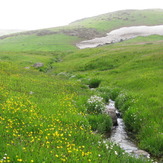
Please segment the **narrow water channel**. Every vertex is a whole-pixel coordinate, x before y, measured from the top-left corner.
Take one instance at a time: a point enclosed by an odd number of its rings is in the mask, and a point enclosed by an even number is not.
[[[118,125],[113,127],[111,135],[109,139],[113,142],[117,144],[124,150],[128,153],[135,155],[136,157],[143,156],[149,158],[150,154],[143,150],[140,150],[129,137],[127,134],[126,130],[125,129],[125,125],[122,118],[120,117],[122,116],[117,116],[117,123]],[[109,104],[108,104],[107,108],[114,109],[116,111],[117,115],[121,115],[120,114],[116,108],[115,107],[115,102],[111,100],[109,100]]]

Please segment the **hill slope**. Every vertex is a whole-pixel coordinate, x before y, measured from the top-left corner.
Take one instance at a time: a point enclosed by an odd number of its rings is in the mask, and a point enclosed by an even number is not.
[[[97,79],[101,81],[100,88],[99,89],[105,92],[107,96],[109,96],[116,101],[117,107],[122,111],[128,130],[129,130],[136,134],[136,138],[141,148],[145,149],[154,155],[161,156],[162,154],[163,143],[163,138],[161,133],[163,124],[161,116],[163,116],[162,106],[163,94],[162,96],[163,86],[162,82],[163,78],[162,76],[163,72],[163,36],[151,36],[147,37],[139,37],[135,39],[120,43],[105,46],[92,49],[87,49],[76,51],[63,57],[63,61],[58,63],[53,63],[54,71],[52,72],[56,73],[64,72],[69,76],[74,75],[76,79],[80,79],[84,83],[89,83],[89,80],[93,79]]]
[[[114,29],[116,29],[122,27],[130,26],[147,25],[159,25],[163,24],[162,19],[163,15],[163,11],[162,9],[158,9],[154,10],[150,9],[152,10],[125,10],[113,12],[90,18],[85,19],[80,21],[77,21],[69,25],[76,26],[82,26],[88,28],[94,28],[101,32],[109,32]]]
[[[104,133],[112,126],[108,120],[99,125],[99,119],[105,120],[105,118],[95,114],[91,115],[87,103],[88,99],[94,95],[102,97],[105,102],[110,98],[116,101],[116,106],[121,111],[128,130],[132,132],[139,147],[148,151],[153,156],[157,157],[162,160],[163,139],[162,104],[163,98],[162,93],[163,87],[162,83],[163,63],[163,36],[158,36],[140,37],[119,43],[91,49],[80,50],[75,47],[75,43],[79,41],[104,35],[111,30],[119,27],[137,25],[154,25],[163,24],[163,10],[127,10],[102,15],[72,23],[69,26],[32,31],[8,35],[0,37],[0,90],[1,102],[0,106],[1,140],[0,158],[7,158],[11,162],[71,162],[114,162],[118,163],[133,162],[149,162],[145,159],[136,159],[127,155],[118,147],[102,140],[101,136],[92,132],[91,129],[100,130]],[[86,86],[95,82],[99,82],[99,88],[91,90]],[[45,65],[39,68],[34,68],[33,63],[40,62]]]
[[[107,32],[111,31],[111,30],[126,26],[143,25],[158,25],[163,24],[163,10],[131,10],[119,11],[98,16],[90,18],[85,19],[71,24],[67,26],[40,30],[25,32],[18,34],[9,35],[0,37],[0,51],[57,51],[67,51],[68,49],[72,50],[76,49],[75,44],[80,41],[86,39],[91,39],[96,37],[105,36]]]

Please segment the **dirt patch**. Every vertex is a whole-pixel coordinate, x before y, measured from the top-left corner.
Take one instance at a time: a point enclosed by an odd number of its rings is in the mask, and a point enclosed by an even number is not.
[[[106,35],[106,34],[99,32],[95,29],[93,28],[73,28],[75,29],[71,29],[67,30],[69,29],[63,30],[61,30],[61,32],[67,35],[71,36],[75,36],[85,39],[92,39],[96,37],[101,37]]]
[[[6,35],[1,36],[0,38],[1,40],[4,39],[11,37],[13,37],[21,35],[32,35],[43,36],[57,34],[65,34],[69,36],[76,36],[83,39],[93,39],[93,38],[105,36],[107,34],[101,33],[103,32],[98,32],[96,29],[92,28],[85,28],[79,27],[81,28],[66,29],[62,29],[58,31],[54,31],[46,29],[44,30],[36,30],[24,32],[12,34]]]
[[[57,34],[59,32],[55,32],[50,30],[40,30],[42,31],[38,31],[36,34],[37,36],[41,36],[50,35]]]

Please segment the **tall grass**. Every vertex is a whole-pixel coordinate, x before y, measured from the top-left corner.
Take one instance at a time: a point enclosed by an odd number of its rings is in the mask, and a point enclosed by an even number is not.
[[[72,73],[76,75],[81,76],[81,80],[87,78],[97,78],[101,80],[99,91],[102,92],[104,99],[108,100],[107,96],[112,99],[116,101],[116,106],[122,111],[127,128],[134,133],[138,143],[140,147],[148,151],[153,155],[159,157],[162,155],[162,134],[161,134],[163,127],[162,118],[163,114],[162,109],[162,102],[163,98],[162,93],[163,88],[162,81],[163,80],[162,75],[162,59],[162,36],[150,36],[149,40],[151,40],[152,44],[140,43],[140,38],[137,38],[132,41],[131,40],[132,44],[128,44],[125,42],[93,49],[86,49],[72,53],[64,57],[64,62],[55,64],[53,65],[57,68],[54,70],[59,72],[65,70],[65,65],[70,66],[66,71]],[[115,65],[112,69],[106,68],[107,64],[106,63],[110,64]],[[88,69],[88,65],[93,65]],[[147,36],[146,40],[148,40]]]
[[[102,140],[101,136],[93,133],[87,117],[86,108],[84,109],[85,97],[89,97],[92,93],[86,89],[83,90],[79,82],[66,80],[59,77],[45,74],[35,70],[27,70],[22,68],[11,62],[7,62],[1,61],[0,64],[1,67],[0,72],[1,81],[0,79],[0,95],[1,99],[0,110],[0,145],[1,143],[0,153],[1,163],[8,162],[27,162],[25,163],[34,162],[97,162],[147,162],[147,160],[133,158],[124,153],[120,148],[113,144]]]

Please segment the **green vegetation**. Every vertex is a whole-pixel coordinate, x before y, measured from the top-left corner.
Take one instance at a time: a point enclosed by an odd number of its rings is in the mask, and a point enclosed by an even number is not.
[[[98,16],[86,19],[72,23],[68,26],[38,30],[9,35],[5,37],[1,36],[0,39],[0,51],[5,51],[10,52],[17,51],[15,52],[38,51],[45,51],[43,52],[52,51],[71,51],[77,49],[75,43],[79,42],[85,39],[89,39],[101,36],[105,36],[107,32],[110,32],[111,30],[126,26],[149,25],[158,25],[162,24],[163,10],[129,10],[119,11]]]
[[[101,82],[101,80],[97,79],[91,79],[86,82],[88,84],[89,88],[95,88],[99,87],[99,86]]]
[[[93,134],[87,116],[86,109],[83,102],[84,100],[89,98],[91,94],[88,88],[83,90],[82,86],[79,82],[67,80],[56,76],[50,75],[34,70],[27,70],[11,62],[0,61],[0,74],[1,102],[0,107],[1,111],[0,122],[0,141],[1,145],[0,152],[1,162],[48,162],[100,162],[104,160],[108,162],[143,162],[146,160],[136,159],[126,154],[117,146],[102,140],[101,135]],[[103,126],[98,126],[102,133],[106,130]],[[105,121],[105,126],[107,127]]]
[[[152,10],[125,10],[113,12],[105,14],[98,16],[93,17],[84,19],[80,21],[77,21],[71,24],[73,26],[82,26],[88,28],[94,28],[102,32],[108,32],[114,29],[126,26],[148,25],[157,25],[162,24],[163,10],[154,10],[150,9]]]
[[[22,51],[20,52],[33,51],[31,52],[36,51],[69,51],[77,49],[73,44],[79,39],[77,37],[69,36],[62,34],[55,34],[49,35],[39,36],[32,34],[34,35],[21,35],[10,37],[3,39],[0,40],[0,47],[1,51],[13,52],[17,52]]]
[[[101,97],[96,95],[91,96],[88,100],[87,99],[86,106],[88,115],[87,116],[88,121],[91,126],[91,129],[96,132],[99,133],[103,134],[110,133],[113,125],[112,126],[112,121],[110,116],[105,114],[104,115],[105,106],[105,102],[104,98]]]
[[[101,134],[106,133],[107,133],[111,131],[112,123],[111,119],[108,115],[104,114],[92,115],[93,114],[89,115],[88,116],[88,120],[91,126],[91,128],[93,131],[97,131],[99,133],[103,133]]]
[[[163,98],[162,93],[163,88],[162,81],[162,62],[163,58],[162,51],[162,44],[163,36],[151,36],[148,38],[147,36],[146,40],[152,41],[154,37],[154,41],[150,44],[140,43],[140,37],[127,42],[129,42],[133,44],[128,44],[125,42],[93,49],[86,49],[75,52],[65,56],[62,63],[54,63],[55,72],[66,71],[70,73],[80,75],[85,81],[85,78],[97,78],[102,81],[100,85],[99,91],[105,92],[105,97],[107,93],[112,99],[116,99],[116,103],[119,109],[123,112],[125,121],[128,129],[129,130],[136,134],[136,138],[141,148],[145,149],[155,156],[162,156],[163,138],[161,132],[163,129],[162,118],[163,114],[162,109],[162,102]]]
[[[116,101],[117,108],[122,112],[127,129],[133,133],[139,147],[150,152],[152,156],[157,157],[161,160],[163,148],[163,127],[162,116],[163,118],[162,105],[163,97],[162,93],[163,87],[162,83],[163,79],[162,74],[163,62],[163,36],[159,36],[139,37],[134,39],[119,43],[91,49],[78,50],[74,45],[77,42],[84,39],[81,31],[71,32],[79,27],[86,28],[95,28],[102,35],[110,30],[124,26],[137,25],[151,25],[162,24],[162,19],[163,14],[162,10],[148,10],[140,11],[133,10],[129,11],[122,11],[106,14],[77,22],[65,27],[31,32],[24,34],[12,35],[0,39],[0,142],[1,146],[0,151],[0,163],[7,162],[39,162],[43,163],[56,162],[103,162],[124,163],[129,162],[140,163],[148,162],[148,160],[143,158],[137,159],[130,156],[116,145],[104,140],[100,133],[110,132],[112,125],[111,118],[106,115],[102,114],[104,105],[110,98]],[[33,65],[38,62],[42,62],[44,66],[40,68],[34,68]],[[102,101],[90,103],[93,97],[100,97]],[[94,38],[98,34],[95,31]],[[96,134],[92,131],[98,131]]]
[[[96,96],[91,96],[89,100],[88,98],[87,105],[87,112],[91,114],[102,114],[102,113],[105,109],[105,104],[103,98],[99,96],[95,95]]]

